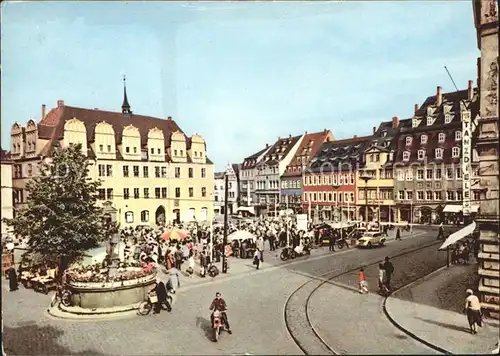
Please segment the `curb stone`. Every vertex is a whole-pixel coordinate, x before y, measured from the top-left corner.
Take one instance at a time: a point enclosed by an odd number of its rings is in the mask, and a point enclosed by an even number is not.
[[[409,283],[398,289],[384,299],[382,306],[383,311],[386,316],[391,323],[396,327],[414,339],[435,350],[444,354],[453,354],[453,353],[429,342],[422,338],[414,334],[414,333],[400,325],[391,315],[387,307],[387,303],[389,299],[399,292],[404,290],[419,282],[427,279],[433,275],[438,273],[447,268],[448,268],[446,265],[414,281]]]

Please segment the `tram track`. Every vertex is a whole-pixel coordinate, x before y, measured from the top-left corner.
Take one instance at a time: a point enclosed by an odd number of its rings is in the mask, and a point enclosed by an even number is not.
[[[373,262],[360,264],[345,271],[330,271],[314,277],[299,286],[290,294],[285,303],[283,314],[284,321],[289,335],[300,350],[306,355],[324,354],[329,355],[337,355],[347,353],[347,351],[334,348],[325,340],[321,336],[312,322],[309,310],[311,299],[317,290],[326,284],[334,284],[332,280],[357,272],[360,268],[364,268],[377,265],[381,262],[380,257],[372,257]],[[442,241],[436,241],[424,245],[402,251],[391,256],[391,260],[397,259],[428,248],[442,244]],[[352,288],[347,286],[351,290]]]

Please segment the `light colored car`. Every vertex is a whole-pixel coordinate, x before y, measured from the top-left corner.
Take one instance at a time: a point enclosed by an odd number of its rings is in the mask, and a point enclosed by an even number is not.
[[[383,246],[386,240],[386,238],[382,236],[382,232],[366,232],[362,237],[357,240],[357,242],[356,246],[359,247],[365,247],[370,248],[376,246]]]

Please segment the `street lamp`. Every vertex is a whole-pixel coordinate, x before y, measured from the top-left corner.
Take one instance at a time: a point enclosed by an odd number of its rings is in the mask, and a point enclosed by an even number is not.
[[[412,192],[412,196],[410,202],[410,215],[409,219],[410,225],[410,234],[412,234],[413,218],[413,190]],[[407,188],[404,188],[405,194],[407,198],[407,192],[408,192]]]
[[[363,172],[360,176],[359,178],[363,180],[365,183],[364,189],[365,197],[365,218],[367,226],[367,230],[368,228],[368,222],[369,224],[368,217],[368,201],[367,186],[367,182],[373,178],[370,174],[369,176],[366,172]]]
[[[337,192],[337,196],[336,203],[336,205],[338,200],[339,202],[339,195],[338,191],[341,186],[341,185],[337,183],[333,183],[335,184],[332,184],[332,188]],[[340,235],[342,241],[343,236],[342,219],[342,206],[340,206]]]

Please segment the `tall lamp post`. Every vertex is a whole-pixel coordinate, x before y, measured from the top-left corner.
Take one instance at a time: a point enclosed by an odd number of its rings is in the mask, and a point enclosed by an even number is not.
[[[413,190],[412,192],[412,196],[410,200],[410,215],[409,219],[410,227],[410,234],[412,234],[413,220]],[[407,192],[408,192],[407,188],[404,188],[405,193],[406,197],[408,197]]]
[[[223,237],[222,266],[222,273],[227,273],[228,266],[227,261],[227,257],[225,252],[226,246],[228,242],[227,240],[228,234],[228,192],[229,180],[229,176],[226,171],[224,177],[225,181],[224,202],[224,233]]]
[[[335,184],[332,184],[332,188],[337,192],[337,196],[336,203],[336,205],[338,200],[339,202],[339,192],[338,192],[341,185],[337,183],[333,183]],[[340,228],[341,240],[343,237],[342,218],[342,206],[339,208],[341,209],[340,216]]]
[[[364,189],[365,199],[365,217],[367,228],[368,230],[368,222],[369,224],[368,217],[368,201],[367,186],[367,182],[373,178],[372,176],[367,174],[364,172],[359,178],[363,180],[365,183]]]

